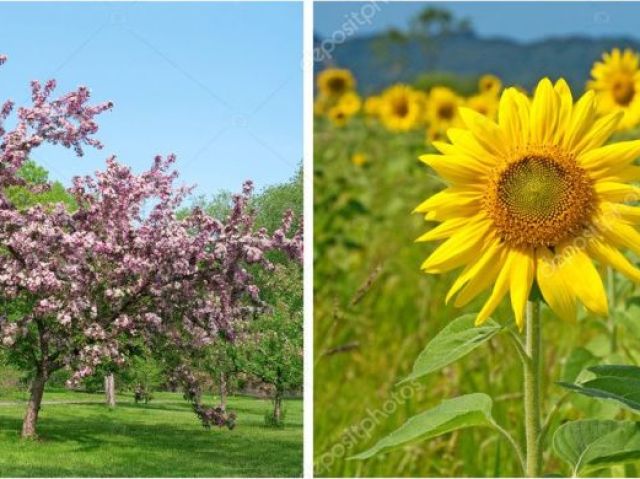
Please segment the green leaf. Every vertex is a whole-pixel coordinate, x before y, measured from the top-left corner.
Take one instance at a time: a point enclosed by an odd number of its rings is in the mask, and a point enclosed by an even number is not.
[[[601,399],[611,399],[617,401],[630,408],[636,410],[640,410],[640,368],[634,366],[618,365],[602,365],[589,368],[588,370],[596,374],[596,378],[577,384],[572,384],[561,382],[559,384],[564,387],[584,395]]]
[[[598,359],[598,358],[585,348],[579,347],[571,352],[564,365],[561,378],[563,382],[572,383],[576,380],[584,368]]]
[[[589,371],[593,372],[599,377],[604,377],[604,376],[625,378],[634,379],[640,379],[640,367],[628,365],[598,365],[589,368]]]
[[[490,319],[481,326],[475,327],[474,322],[477,314],[468,314],[457,318],[451,322],[430,341],[415,362],[411,374],[400,382],[399,384],[414,380],[440,369],[459,359],[490,339],[501,330],[502,326]]]
[[[477,426],[489,426],[493,424],[491,414],[492,400],[488,395],[481,393],[474,393],[444,401],[436,407],[410,418],[401,427],[377,442],[373,447],[351,458],[360,460],[370,458],[385,449],[394,448],[416,440],[426,440],[462,428]]]
[[[582,420],[567,423],[558,428],[553,439],[553,446],[554,452],[571,466],[573,476],[577,476],[582,472],[624,463],[640,459],[640,423],[629,421],[592,420]]]

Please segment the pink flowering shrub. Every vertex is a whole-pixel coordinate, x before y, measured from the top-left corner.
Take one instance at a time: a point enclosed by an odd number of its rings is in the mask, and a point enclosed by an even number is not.
[[[291,232],[292,214],[285,213],[281,227],[272,234],[254,227],[255,217],[248,207],[253,185],[247,181],[242,194],[235,196],[232,213],[221,221],[194,209],[185,219],[177,219],[176,210],[191,190],[174,185],[178,173],[171,169],[176,157],[156,157],[151,169],[137,176],[113,157],[107,160],[106,169],[91,176],[75,178],[69,191],[78,207],[71,212],[62,204],[19,209],[13,206],[3,190],[8,186],[22,183],[16,174],[34,149],[46,142],[72,149],[81,156],[83,146],[103,147],[93,136],[98,128],[95,117],[111,107],[111,102],[91,107],[86,87],[52,100],[53,80],[44,85],[32,82],[32,106],[16,109],[16,127],[6,131],[3,125],[14,110],[14,103],[6,102],[2,108],[0,132],[0,283],[6,314],[0,318],[0,348],[7,349],[14,362],[33,372],[34,379],[22,436],[34,436],[44,385],[51,374],[64,367],[73,371],[71,385],[91,374],[103,363],[124,364],[130,344],[143,340],[165,355],[174,368],[174,377],[185,387],[185,395],[205,425],[232,425],[235,416],[201,405],[199,387],[190,372],[188,361],[191,352],[221,338],[233,341],[235,326],[263,307],[251,270],[273,268],[264,253],[278,250],[299,261],[302,257],[302,231]]]

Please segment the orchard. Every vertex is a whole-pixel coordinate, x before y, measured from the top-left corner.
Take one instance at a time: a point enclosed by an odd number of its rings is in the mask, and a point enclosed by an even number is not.
[[[49,382],[64,377],[67,389],[76,390],[106,380],[134,391],[136,400],[152,401],[152,389],[179,387],[203,425],[235,427],[236,412],[228,410],[224,401],[229,386],[240,381],[258,381],[274,397],[276,422],[282,422],[281,400],[284,393],[300,391],[302,371],[302,302],[284,304],[282,288],[292,286],[301,299],[302,218],[289,209],[278,210],[275,222],[273,208],[261,210],[267,194],[255,194],[253,184],[247,180],[239,194],[231,196],[222,208],[208,208],[206,204],[184,207],[192,188],[177,185],[176,156],[155,157],[146,171],[138,175],[111,155],[102,170],[91,176],[75,177],[69,189],[42,176],[32,161],[44,145],[56,145],[82,157],[85,148],[104,148],[97,138],[99,116],[112,109],[112,102],[92,104],[89,90],[85,86],[57,97],[55,80],[31,83],[31,104],[19,107],[6,100],[0,111],[0,286],[2,309],[0,320],[0,359],[28,381],[28,396],[21,431],[22,438],[38,437],[38,418]],[[207,405],[203,395],[215,385],[223,391],[221,405]],[[297,283],[273,280],[283,273]]]

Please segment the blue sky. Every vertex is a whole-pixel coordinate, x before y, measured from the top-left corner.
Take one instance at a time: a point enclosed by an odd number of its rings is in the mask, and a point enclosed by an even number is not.
[[[410,19],[428,4],[448,9],[458,17],[466,16],[470,18],[477,33],[483,36],[501,36],[523,41],[537,40],[549,36],[562,36],[570,34],[579,34],[589,36],[607,36],[611,35],[635,37],[639,37],[638,22],[640,15],[640,3],[620,2],[493,2],[447,2],[443,3],[423,2],[391,2],[384,0],[374,0],[370,2],[375,8],[370,25],[364,24],[358,31],[359,35],[382,31],[392,27],[400,28],[405,27]],[[328,37],[343,24],[352,12],[359,12],[364,3],[356,4],[349,2],[319,2],[315,4],[314,15],[315,31],[323,36]]]
[[[29,82],[33,79],[57,78],[59,94],[83,84],[91,88],[94,101],[113,100],[115,108],[100,117],[101,129],[97,136],[106,145],[103,151],[89,150],[81,160],[61,148],[40,149],[33,158],[50,171],[52,177],[68,185],[71,176],[89,174],[103,167],[105,158],[112,153],[139,173],[150,166],[156,154],[177,153],[181,182],[198,185],[196,194],[210,194],[222,189],[237,191],[245,179],[253,179],[259,187],[283,181],[292,176],[302,158],[302,7],[299,3],[0,3],[0,51],[10,58],[0,70],[0,100],[11,98],[21,104],[29,100]]]

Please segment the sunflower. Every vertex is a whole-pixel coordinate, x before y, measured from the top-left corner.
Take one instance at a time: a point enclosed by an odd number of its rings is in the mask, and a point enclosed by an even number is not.
[[[344,127],[348,122],[351,116],[343,107],[338,104],[330,108],[327,113],[327,116],[333,125],[337,127]]]
[[[619,248],[628,248],[640,255],[640,235],[634,226],[640,222],[640,208],[623,203],[637,199],[640,190],[627,182],[640,179],[640,168],[632,164],[640,154],[640,141],[626,141],[603,145],[617,127],[623,114],[619,111],[598,118],[594,91],[589,91],[575,103],[567,83],[561,79],[554,85],[546,78],[538,84],[532,100],[511,87],[501,95],[497,123],[467,108],[459,109],[466,128],[448,130],[449,143],[435,141],[434,145],[441,154],[426,154],[420,159],[430,166],[448,183],[448,187],[415,208],[428,219],[441,223],[418,239],[424,241],[444,240],[421,266],[424,272],[438,274],[464,266],[447,295],[447,301],[457,294],[454,305],[461,307],[492,285],[492,292],[475,319],[482,324],[508,292],[517,325],[523,328],[525,307],[534,283],[551,309],[563,319],[575,319],[578,302],[595,314],[607,315],[607,299],[600,276],[592,260],[616,269],[634,281],[640,281],[640,271],[627,260]]]
[[[367,162],[368,161],[367,156],[363,153],[359,152],[352,154],[351,160],[353,164],[359,167],[360,167],[364,166]]]
[[[410,87],[406,85],[394,85],[386,90],[382,95],[379,111],[380,119],[385,127],[389,130],[398,132],[411,130],[417,127],[421,122],[423,115],[424,106],[420,94]]]
[[[328,68],[320,73],[317,78],[318,87],[321,94],[327,97],[338,97],[354,89],[355,87],[355,80],[351,72],[346,69]]]
[[[601,114],[610,113],[616,111],[622,111],[624,115],[619,125],[619,129],[627,129],[636,126],[640,121],[640,72],[639,68],[640,56],[627,48],[623,53],[618,49],[613,49],[611,53],[604,53],[601,62],[596,62],[591,71],[592,80],[587,83],[587,88],[595,91],[598,101],[598,107]]]
[[[495,96],[487,94],[479,94],[469,97],[466,101],[466,106],[471,109],[490,118],[490,119],[495,120],[498,108],[498,100]]]
[[[440,141],[444,139],[446,135],[444,130],[438,127],[433,125],[428,125],[426,132],[426,143],[429,144],[435,141]]]
[[[373,117],[377,117],[379,113],[381,102],[381,96],[372,96],[365,99],[364,105],[364,113],[368,116]]]
[[[338,101],[338,105],[350,116],[356,114],[360,110],[362,103],[361,99],[357,93],[351,91],[346,93],[340,97]]]
[[[502,88],[502,82],[496,75],[486,74],[481,76],[478,82],[478,89],[481,94],[486,94],[499,95]]]
[[[428,139],[433,140],[440,138],[448,128],[459,125],[460,119],[458,111],[459,107],[462,103],[462,99],[450,88],[441,86],[437,86],[431,89],[428,98],[426,112],[426,118],[429,125],[428,131]]]

